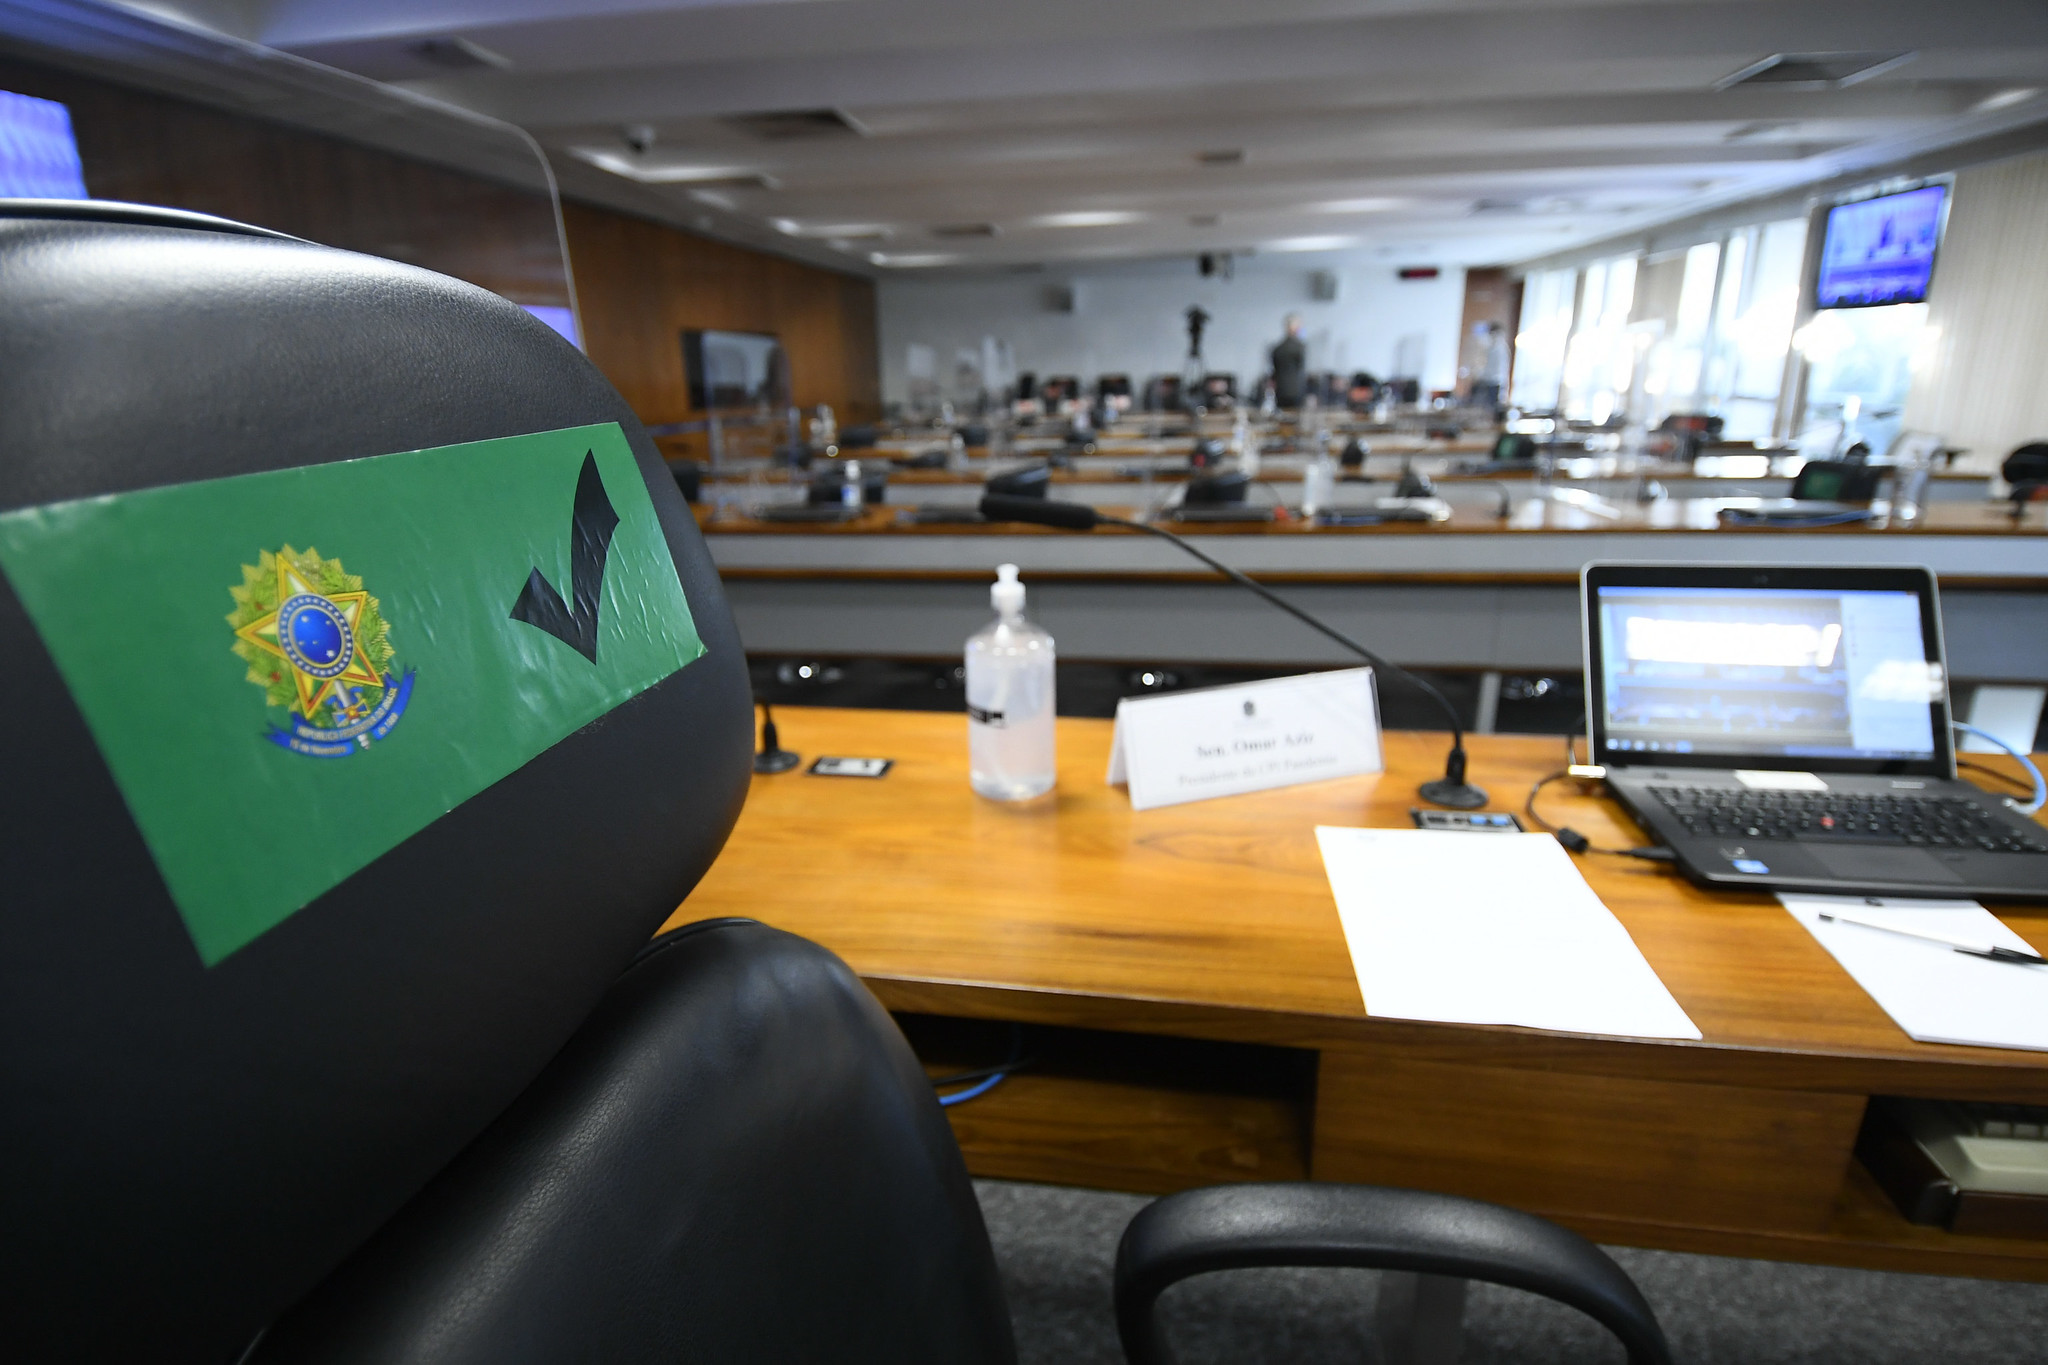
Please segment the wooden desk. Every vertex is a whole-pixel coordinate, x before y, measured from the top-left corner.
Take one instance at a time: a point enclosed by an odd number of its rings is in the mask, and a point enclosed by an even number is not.
[[[1454,1190],[1546,1213],[1600,1239],[1642,1246],[2048,1281],[2048,1244],[1957,1236],[1904,1223],[1849,1157],[1867,1095],[1952,1096],[2048,1103],[2048,1055],[1912,1043],[1770,897],[1705,893],[1652,865],[1591,856],[1580,866],[1705,1036],[1695,1044],[1372,1019],[1364,1009],[1311,829],[1318,823],[1406,826],[1418,779],[1441,772],[1442,736],[1390,733],[1389,773],[1134,814],[1122,789],[1103,785],[1110,723],[1062,719],[1057,792],[1020,808],[977,799],[967,787],[965,721],[960,715],[784,708],[781,738],[801,752],[893,756],[897,767],[879,782],[789,774],[757,778],[732,842],[672,922],[747,915],[817,940],[845,958],[892,1011],[1056,1027],[1060,1055],[951,1111],[972,1169],[984,1174],[1159,1191],[1227,1179],[1324,1178]],[[1500,808],[1518,808],[1531,780],[1560,763],[1555,738],[1475,737],[1471,770]],[[1641,840],[1608,802],[1549,787],[1543,809],[1607,845]],[[2037,907],[2003,914],[2028,941],[2048,949],[2048,913]]]
[[[1578,571],[1593,559],[1746,563],[1927,565],[1941,578],[1951,676],[1969,682],[2048,677],[2048,507],[2035,505],[2017,526],[2000,506],[1937,502],[1913,529],[1790,529],[1720,526],[1712,498],[1622,506],[1614,519],[1558,502],[1523,501],[1507,521],[1496,518],[1494,489],[1445,489],[1454,513],[1448,522],[1328,528],[1290,523],[1179,526],[1206,553],[1283,591],[1297,604],[1408,667],[1509,672],[1576,672],[1580,653]],[[879,507],[845,524],[762,523],[700,509],[706,536],[749,652],[811,659],[845,657],[948,658],[987,620],[987,587],[997,563],[1018,563],[1030,588],[1032,612],[1059,641],[1061,658],[1129,664],[1334,665],[1349,658],[1335,646],[1152,537],[1108,527],[1086,535],[1015,525],[911,524],[895,508]]]

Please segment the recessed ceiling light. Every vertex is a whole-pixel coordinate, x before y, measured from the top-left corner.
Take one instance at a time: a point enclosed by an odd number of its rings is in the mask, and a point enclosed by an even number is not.
[[[1145,215],[1131,211],[1105,210],[1087,211],[1083,210],[1042,215],[1031,220],[1033,226],[1052,228],[1081,228],[1123,225],[1141,221]]]
[[[1322,202],[1309,206],[1312,212],[1341,214],[1382,212],[1405,206],[1408,201],[1399,198],[1385,197],[1366,197]]]
[[[1335,235],[1314,235],[1275,240],[1264,243],[1264,249],[1276,252],[1313,252],[1335,250],[1357,245],[1358,240],[1355,236]]]
[[[950,264],[959,259],[954,255],[942,253],[896,253],[870,252],[868,258],[872,264],[889,268],[924,268]]]
[[[2005,90],[1995,93],[1980,101],[1972,107],[1972,112],[1984,113],[2006,108],[2022,103],[2038,95],[2041,90],[2037,87],[2020,87]]]
[[[738,190],[777,189],[780,183],[767,174],[742,167],[649,162],[641,158],[603,147],[573,147],[571,155],[608,171],[643,183],[664,184]]]
[[[769,141],[809,140],[824,137],[867,136],[867,129],[843,110],[832,108],[769,111],[727,116],[722,121],[729,125]]]
[[[1778,53],[1748,65],[1714,83],[1715,91],[1746,85],[1765,85],[1783,87],[1838,88],[1866,80],[1894,69],[1913,59],[1918,54],[1912,51],[1856,52]]]
[[[511,59],[459,35],[428,39],[413,45],[413,53],[429,64],[451,71],[475,70],[479,68],[505,70],[512,66]]]
[[[772,227],[786,235],[819,239],[833,239],[853,241],[864,240],[872,241],[884,239],[892,234],[887,224],[861,223],[808,224],[786,218],[775,218],[770,220]]]

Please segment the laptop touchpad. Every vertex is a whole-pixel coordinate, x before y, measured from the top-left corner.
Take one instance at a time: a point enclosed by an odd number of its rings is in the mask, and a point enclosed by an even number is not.
[[[1809,843],[1803,846],[1834,876],[1853,881],[1958,883],[1964,880],[1961,875],[1921,848]]]

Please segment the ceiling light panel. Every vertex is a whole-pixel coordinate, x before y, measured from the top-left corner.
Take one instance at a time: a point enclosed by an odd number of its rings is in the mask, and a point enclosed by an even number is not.
[[[1030,220],[1032,226],[1048,228],[1087,228],[1125,225],[1142,221],[1146,215],[1134,211],[1116,210],[1083,210],[1042,215]]]
[[[1781,88],[1837,88],[1866,80],[1899,67],[1918,55],[1911,51],[1858,52],[1778,53],[1734,72],[1714,84],[1716,91],[1742,86],[1775,86]]]
[[[1411,200],[1393,197],[1365,197],[1327,201],[1307,206],[1310,212],[1334,214],[1357,214],[1387,212],[1408,206]]]

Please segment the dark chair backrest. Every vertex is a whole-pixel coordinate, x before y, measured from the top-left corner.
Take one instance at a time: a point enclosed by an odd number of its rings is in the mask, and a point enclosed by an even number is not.
[[[746,920],[715,920],[682,927],[651,944],[553,1064],[444,1176],[267,1335],[250,1365],[414,1361],[428,1342],[437,1362],[871,1361],[902,1365],[1010,1365],[1010,1324],[977,1200],[947,1121],[915,1056],[877,1001],[841,961],[811,943]]]
[[[1251,482],[1250,476],[1240,471],[1232,470],[1214,474],[1204,474],[1191,479],[1186,486],[1184,505],[1192,507],[1237,505],[1245,503]]]
[[[603,423],[620,425],[706,652],[449,810],[210,967],[203,963],[99,745],[11,580],[0,587],[0,886],[0,1319],[14,1359],[228,1360],[376,1231],[534,1080],[713,860],[746,793],[753,725],[744,656],[711,561],[673,478],[614,388],[550,327],[486,291],[408,266],[167,212],[84,204],[22,216],[0,200],[0,514],[50,503]],[[302,851],[324,831],[283,807],[247,831],[239,854],[259,867]],[[459,546],[481,529],[468,505],[390,506],[388,517]],[[421,680],[411,711],[385,744],[424,743],[465,704]],[[136,687],[248,689],[222,624],[227,683],[137,670]],[[549,576],[565,573],[567,539],[531,551]],[[222,621],[239,566],[226,562],[209,619]],[[511,475],[479,465],[478,490]],[[300,533],[279,513],[277,540]]]
[[[814,474],[809,485],[807,500],[810,505],[836,505],[845,501],[845,490],[849,480],[845,463],[833,461]],[[887,465],[867,464],[861,470],[859,501],[866,505],[879,505],[885,501],[888,478]],[[943,453],[937,463],[943,468]]]
[[[2001,464],[2000,475],[2007,483],[2015,485],[2039,483],[2048,480],[2048,442],[2030,442],[2014,449]]]
[[[1853,502],[1867,502],[1873,499],[1886,472],[1884,468],[1860,463],[1841,461],[1808,461],[1795,477],[1791,490],[1791,497],[1798,500]]]
[[[985,489],[987,493],[1007,496],[1044,498],[1048,496],[1051,473],[1050,465],[1041,463],[991,476],[986,482]]]

